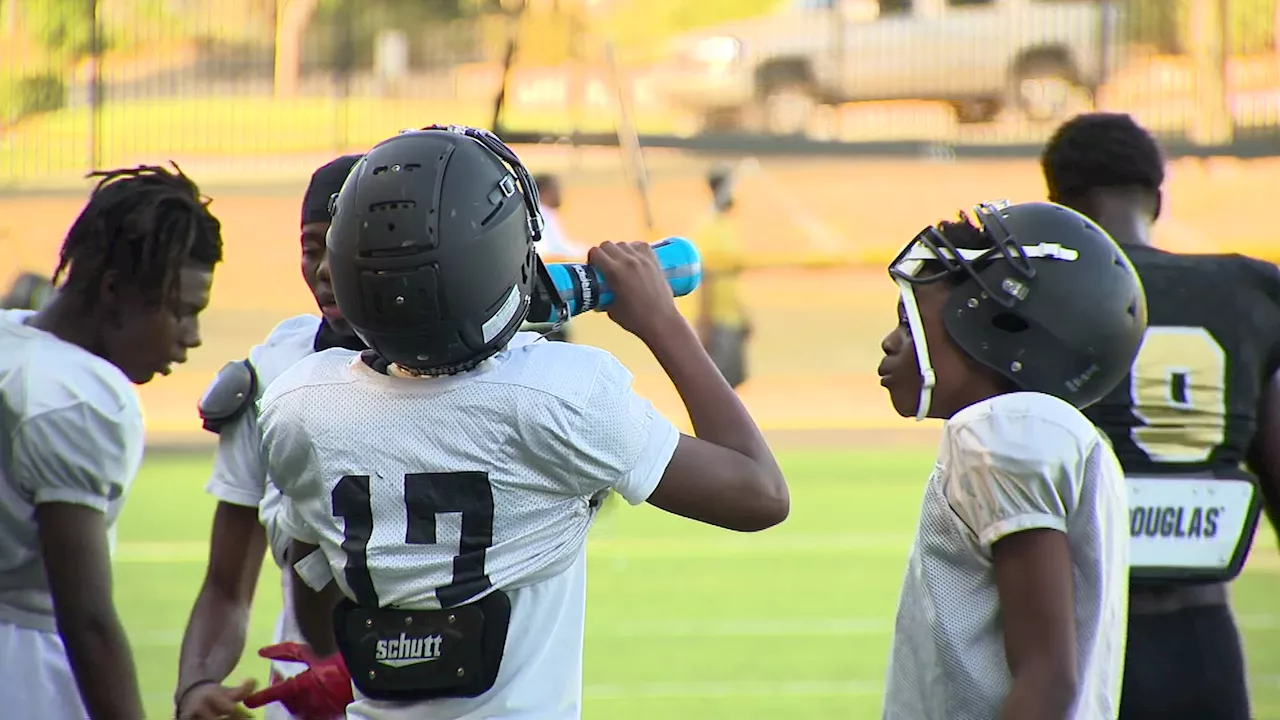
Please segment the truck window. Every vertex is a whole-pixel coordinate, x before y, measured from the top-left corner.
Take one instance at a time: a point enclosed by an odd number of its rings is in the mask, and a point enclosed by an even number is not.
[[[879,0],[879,17],[886,17],[900,15],[906,15],[912,13],[912,0]]]

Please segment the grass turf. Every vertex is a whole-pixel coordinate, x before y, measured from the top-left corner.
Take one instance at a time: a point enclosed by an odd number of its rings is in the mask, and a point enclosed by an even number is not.
[[[196,156],[224,157],[286,155],[370,146],[401,129],[435,123],[472,124],[486,127],[491,123],[492,103],[419,100],[308,98],[286,100],[250,97],[246,98],[207,98],[108,103],[100,111],[99,167],[113,167],[147,158],[153,163],[171,157]],[[88,108],[71,108],[31,118],[18,126],[7,139],[0,135],[0,182],[21,182],[24,178],[66,174],[80,176],[88,165],[94,118]],[[563,112],[514,112],[505,113],[503,123],[509,131],[534,129],[567,134],[574,129],[572,116]],[[614,118],[610,107],[584,109],[579,130],[586,133],[613,132]],[[639,133],[672,132],[671,118],[648,112],[635,118]]]
[[[792,484],[793,513],[786,525],[759,535],[740,535],[701,526],[648,508],[607,507],[592,535],[584,687],[586,717],[620,720],[661,717],[705,720],[792,717],[811,719],[876,717],[898,590],[924,480],[933,458],[926,452],[808,451],[783,453],[782,460]],[[150,718],[169,717],[181,634],[202,577],[213,500],[201,492],[210,467],[210,457],[155,454],[145,463],[120,524],[116,571],[116,599],[132,641]],[[1280,617],[1274,601],[1280,588],[1280,560],[1270,528],[1263,528],[1245,574],[1234,586],[1235,607],[1246,638],[1256,719],[1280,720]],[[266,678],[266,666],[252,652],[268,642],[280,601],[278,571],[268,561],[255,604],[248,655],[232,676]]]

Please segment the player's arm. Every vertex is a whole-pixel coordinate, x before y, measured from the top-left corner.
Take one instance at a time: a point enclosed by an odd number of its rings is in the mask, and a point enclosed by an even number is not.
[[[93,720],[119,719],[126,720],[143,717],[135,668],[127,638],[113,604],[111,567],[104,512],[80,504],[52,502],[38,505],[35,514],[57,625],[86,710]]]
[[[314,544],[293,540],[286,553],[287,565],[294,574],[291,596],[294,606],[295,618],[303,638],[318,656],[325,657],[338,652],[333,625],[333,611],[342,597],[341,591],[331,577],[325,582],[323,572],[307,572],[317,568],[323,557],[318,546]]]
[[[1249,467],[1258,479],[1268,517],[1274,530],[1280,535],[1280,372],[1276,372],[1269,381],[1260,406],[1259,421],[1249,459]]]
[[[1276,369],[1280,359],[1280,342],[1273,344],[1268,366],[1274,374],[1269,378],[1258,408],[1258,425],[1247,461],[1249,468],[1258,479],[1266,513],[1275,531],[1280,535],[1280,369]],[[1251,270],[1253,282],[1272,303],[1280,306],[1280,268],[1269,262],[1253,259],[1245,259],[1245,265]]]
[[[742,531],[759,531],[781,523],[789,513],[789,493],[784,476],[756,423],[699,342],[690,326],[677,315],[666,331],[655,334],[647,344],[672,381],[680,395],[691,420],[695,436],[681,435],[671,459],[647,502],[666,511],[725,528]]]
[[[1077,462],[1055,460],[1043,449],[1075,444],[1054,425],[1023,419],[1022,437],[1006,437],[979,422],[949,432],[945,440],[951,447],[950,475],[945,491],[949,506],[963,527],[973,534],[979,552],[991,562],[999,601],[1006,657],[1013,685],[1004,705],[1003,718],[1066,718],[1077,693],[1078,674],[1074,606],[1074,572],[1066,533],[1069,502],[1078,495]]]
[[[253,596],[261,570],[266,544],[265,532],[258,521],[257,509],[222,501],[217,504],[212,527],[206,574],[183,637],[175,702],[181,704],[189,698],[189,691],[202,684],[220,684],[234,669],[244,652]],[[232,712],[240,697],[225,697],[221,710],[223,714]]]
[[[33,494],[38,535],[58,630],[87,713],[92,720],[134,720],[144,716],[131,649],[113,603],[111,562],[105,511],[110,497],[125,485],[129,464],[125,457],[127,441],[120,422],[85,404],[27,419],[14,435],[14,457],[20,483]]]
[[[675,308],[669,287],[648,244],[618,245],[607,243],[590,252],[588,261],[603,273],[617,296],[609,311],[610,317],[645,342],[674,384],[688,411],[696,437],[680,436],[656,486],[647,495],[647,502],[671,513],[733,530],[758,531],[781,523],[789,514],[789,491],[781,470],[754,420],[701,345],[694,331]]]
[[[1003,709],[1003,720],[1067,718],[1076,695],[1077,677],[1077,656],[1074,611],[1073,569],[1066,534],[1056,529],[1033,529],[1006,536],[994,543],[991,549],[996,583],[1000,604],[1006,656],[1013,683]]]
[[[252,601],[264,557],[265,533],[258,521],[258,504],[263,495],[266,480],[259,453],[258,431],[253,406],[258,381],[252,365],[245,360],[226,364],[201,398],[199,409],[205,428],[218,434],[219,440],[212,474],[206,490],[219,501],[213,519],[206,573],[185,630],[181,649],[175,703],[181,717],[203,718],[225,716],[235,712],[240,701],[252,690],[252,682],[233,688],[221,686],[244,652]]]

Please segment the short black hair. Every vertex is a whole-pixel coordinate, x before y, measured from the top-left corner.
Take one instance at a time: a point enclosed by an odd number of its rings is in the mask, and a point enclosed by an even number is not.
[[[559,179],[557,175],[550,173],[540,173],[532,176],[535,184],[538,188],[540,192],[547,188],[559,188]]]
[[[987,250],[994,247],[993,241],[984,229],[974,224],[967,214],[961,210],[955,221],[941,221],[934,227],[955,247],[968,250]],[[923,263],[919,272],[924,275],[930,275],[942,272],[945,268],[941,261],[930,260]],[[955,287],[964,282],[968,277],[962,272],[950,273],[943,281]],[[979,269],[986,265],[977,262],[974,269]]]
[[[222,260],[221,223],[208,211],[209,200],[203,197],[198,186],[173,163],[173,171],[158,166],[142,166],[90,173],[89,178],[101,178],[68,232],[61,249],[59,263],[53,278],[55,285],[65,272],[64,290],[91,302],[107,270],[120,274],[122,282],[140,291],[147,302],[158,304],[171,300],[179,291],[179,269],[188,263],[211,268]]]
[[[713,193],[719,193],[723,187],[730,185],[733,179],[734,170],[732,166],[726,163],[717,163],[708,170],[706,178],[708,186]]]
[[[1135,187],[1159,194],[1165,175],[1163,154],[1155,138],[1129,115],[1120,113],[1088,113],[1076,116],[1059,127],[1044,149],[1041,162],[1050,200],[1061,203],[1061,199],[1079,199],[1099,188]]]

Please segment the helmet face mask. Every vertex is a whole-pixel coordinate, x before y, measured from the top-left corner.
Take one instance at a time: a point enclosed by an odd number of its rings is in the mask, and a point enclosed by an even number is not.
[[[533,248],[543,229],[535,185],[516,155],[491,133],[473,128],[435,126],[418,131],[406,131],[375,146],[358,162],[331,203],[332,224],[327,238],[329,267],[338,307],[363,341],[383,358],[414,374],[445,375],[469,370],[503,349],[518,330],[536,296],[545,299],[540,287],[549,283],[549,275]]]
[[[1100,399],[1127,375],[1146,328],[1145,298],[1139,279],[1117,244],[1094,223],[1073,210],[1049,203],[987,203],[974,208],[984,247],[959,247],[937,227],[925,228],[906,246],[888,269],[900,292],[910,329],[922,380],[917,420],[927,418],[936,381],[914,287],[945,281],[952,285],[942,316],[949,338],[968,356],[999,374],[1020,390],[1052,394],[1082,409]]]

